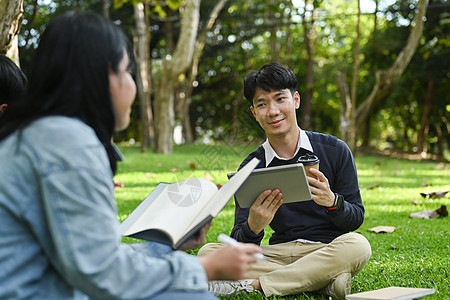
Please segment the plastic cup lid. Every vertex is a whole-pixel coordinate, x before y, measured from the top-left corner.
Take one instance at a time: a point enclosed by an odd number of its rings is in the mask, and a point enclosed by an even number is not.
[[[309,153],[299,157],[300,158],[296,161],[303,164],[304,165],[314,165],[319,163],[320,161],[320,160],[316,155],[310,154]]]

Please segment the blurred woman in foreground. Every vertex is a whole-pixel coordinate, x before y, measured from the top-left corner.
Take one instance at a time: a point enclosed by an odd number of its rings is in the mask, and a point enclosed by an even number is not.
[[[111,144],[113,132],[127,127],[132,103],[135,97],[136,87],[130,72],[133,62],[124,34],[110,22],[96,14],[71,11],[58,17],[46,28],[36,53],[27,98],[11,105],[0,121],[0,221],[0,298],[81,299],[91,298],[102,299],[210,299],[215,297],[207,292],[207,281],[214,279],[239,279],[247,276],[250,265],[256,261],[252,253],[260,251],[258,247],[250,245],[227,247],[202,258],[188,255],[181,251],[172,251],[168,245],[150,242],[131,245],[122,243],[114,198],[113,176],[116,170],[117,154]],[[187,242],[191,248],[204,242],[208,225],[196,239]]]

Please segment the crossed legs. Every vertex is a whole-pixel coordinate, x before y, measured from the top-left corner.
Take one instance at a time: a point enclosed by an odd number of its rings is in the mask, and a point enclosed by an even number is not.
[[[289,295],[309,291],[315,291],[328,285],[332,279],[343,273],[351,273],[353,276],[363,269],[371,255],[371,248],[369,243],[365,237],[360,234],[354,233],[348,233],[338,237],[329,244],[321,243],[308,243],[292,242],[273,245],[261,245],[263,254],[268,258],[268,261],[260,261],[254,264],[249,277],[253,279],[258,279],[263,291],[266,296],[277,295]],[[212,250],[222,246],[222,244],[207,244],[200,249],[199,255],[204,255]]]

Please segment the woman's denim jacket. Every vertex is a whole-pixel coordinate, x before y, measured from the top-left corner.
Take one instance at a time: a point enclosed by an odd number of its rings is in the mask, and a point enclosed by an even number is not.
[[[170,251],[165,255],[157,258],[151,243],[141,244],[137,247],[121,243],[111,170],[106,152],[91,127],[76,119],[64,117],[46,117],[31,124],[20,134],[16,132],[0,142],[0,299],[38,298],[43,299],[80,299],[89,297],[99,299],[125,299],[148,298],[162,291],[181,290],[199,291],[207,289],[207,278],[198,258],[179,251]]]

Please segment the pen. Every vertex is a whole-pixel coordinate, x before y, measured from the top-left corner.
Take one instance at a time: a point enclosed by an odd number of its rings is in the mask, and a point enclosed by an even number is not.
[[[235,246],[239,245],[239,242],[234,239],[233,238],[222,233],[218,235],[218,241],[231,246]],[[267,259],[262,253],[256,252],[257,253],[253,253],[253,256],[258,259],[266,261]]]

